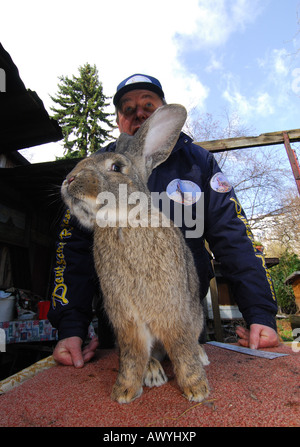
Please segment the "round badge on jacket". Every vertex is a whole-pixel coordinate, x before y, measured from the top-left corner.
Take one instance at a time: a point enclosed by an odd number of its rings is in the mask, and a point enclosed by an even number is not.
[[[226,193],[230,191],[231,191],[232,187],[225,175],[221,172],[218,172],[211,178],[210,183],[212,189],[217,192],[222,193]]]
[[[166,189],[167,194],[169,198],[176,202],[187,206],[196,203],[200,198],[201,194],[201,190],[199,186],[193,182],[188,180],[174,179],[168,185]]]

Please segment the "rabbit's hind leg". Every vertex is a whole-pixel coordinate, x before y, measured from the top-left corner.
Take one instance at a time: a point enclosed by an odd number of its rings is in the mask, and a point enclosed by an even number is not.
[[[128,403],[139,397],[143,391],[143,381],[149,357],[151,343],[148,332],[144,325],[132,322],[124,325],[122,330],[117,330],[117,335],[120,352],[120,363],[118,376],[111,395],[112,399],[120,403]]]
[[[184,356],[181,361],[183,362],[182,368],[178,374],[178,381],[183,391],[185,397],[190,401],[200,402],[207,398],[209,394],[209,386],[204,368],[204,366],[210,363],[204,350],[200,345],[196,344],[194,348]]]
[[[185,396],[189,401],[202,402],[209,394],[209,386],[201,358],[203,358],[203,348],[195,342],[188,341],[189,343],[176,340],[172,340],[170,344],[165,344],[167,352],[172,362],[177,381]]]

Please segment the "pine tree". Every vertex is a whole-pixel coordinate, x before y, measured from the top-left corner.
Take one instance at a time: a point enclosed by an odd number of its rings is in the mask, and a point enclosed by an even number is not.
[[[65,150],[63,158],[68,158],[85,157],[97,151],[110,136],[111,129],[114,127],[109,118],[112,114],[104,113],[104,108],[110,104],[106,102],[110,98],[105,96],[103,92],[102,83],[99,81],[97,68],[87,63],[83,66],[79,68],[79,77],[72,76],[72,79],[62,76],[59,77],[58,92],[56,97],[49,96],[61,108],[51,107],[51,110],[56,114],[52,117],[57,120],[61,126],[64,137],[64,146]]]

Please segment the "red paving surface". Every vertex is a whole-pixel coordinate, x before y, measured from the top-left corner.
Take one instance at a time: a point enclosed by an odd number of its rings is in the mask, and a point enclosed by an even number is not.
[[[269,360],[225,350],[206,344],[206,350],[211,363],[206,369],[211,388],[211,394],[206,402],[200,404],[188,402],[181,394],[173,374],[170,362],[163,363],[169,379],[168,383],[158,388],[144,388],[144,392],[140,398],[129,404],[121,405],[110,400],[110,392],[117,375],[118,361],[117,352],[112,350],[99,350],[95,360],[87,364],[81,369],[63,366],[55,366],[42,372],[15,388],[0,396],[0,427],[300,427],[300,353],[293,352],[291,348],[283,345],[270,351],[286,353],[290,355]]]

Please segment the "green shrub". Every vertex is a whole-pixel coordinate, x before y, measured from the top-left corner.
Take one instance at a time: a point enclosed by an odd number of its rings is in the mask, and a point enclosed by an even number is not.
[[[294,272],[300,270],[300,260],[297,255],[286,250],[281,257],[279,264],[275,266],[270,269],[270,273],[273,281],[277,299],[279,309],[282,313],[291,314],[295,313],[297,309],[296,310],[295,298],[292,287],[290,285],[286,285],[285,282],[286,278]]]

